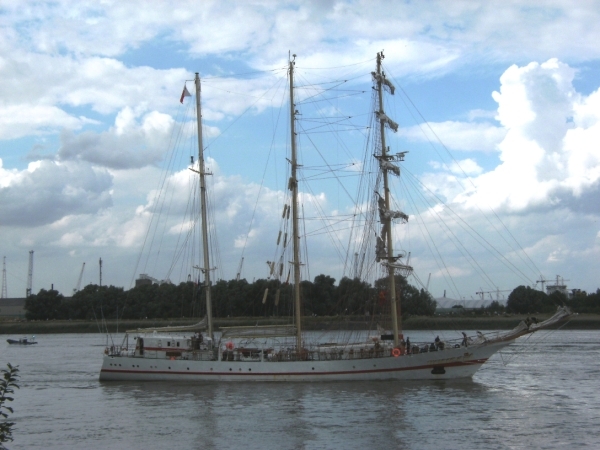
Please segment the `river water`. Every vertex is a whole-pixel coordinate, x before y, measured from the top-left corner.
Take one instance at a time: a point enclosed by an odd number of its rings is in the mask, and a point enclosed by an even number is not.
[[[535,333],[530,339],[523,338],[489,360],[472,380],[423,382],[250,383],[203,383],[199,384],[147,383],[99,383],[98,377],[106,337],[98,334],[58,334],[37,336],[38,344],[31,346],[8,346],[5,336],[0,336],[0,366],[19,365],[21,387],[14,394],[12,421],[14,441],[6,444],[9,449],[220,449],[531,449],[598,448],[600,441],[600,340],[598,331],[560,331]],[[431,332],[410,332],[411,341],[431,339]]]

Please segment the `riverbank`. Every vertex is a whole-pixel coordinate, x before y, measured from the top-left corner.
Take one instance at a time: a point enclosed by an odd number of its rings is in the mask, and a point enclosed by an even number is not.
[[[9,335],[30,335],[70,333],[98,333],[107,331],[114,333],[140,328],[192,325],[199,319],[173,319],[167,320],[108,321],[102,326],[94,321],[24,321],[12,320],[0,321],[0,334]],[[403,330],[509,330],[518,325],[526,316],[515,315],[509,316],[469,317],[465,316],[419,316],[411,317],[403,321],[402,326]],[[304,330],[330,330],[334,329],[357,330],[373,329],[374,325],[371,320],[366,320],[361,317],[351,317],[340,320],[336,317],[306,317],[303,322]],[[214,320],[215,329],[221,327],[284,324],[289,323],[288,319],[266,318],[228,318]],[[564,329],[591,330],[600,329],[600,315],[584,314],[576,316],[565,325]],[[548,317],[540,315],[536,318],[541,321]]]

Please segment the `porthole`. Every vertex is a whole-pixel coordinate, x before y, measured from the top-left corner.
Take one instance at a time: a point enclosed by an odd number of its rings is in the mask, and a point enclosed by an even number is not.
[[[229,371],[232,371],[232,368],[230,368]]]
[[[251,368],[249,368],[248,370],[250,373],[251,369]]]

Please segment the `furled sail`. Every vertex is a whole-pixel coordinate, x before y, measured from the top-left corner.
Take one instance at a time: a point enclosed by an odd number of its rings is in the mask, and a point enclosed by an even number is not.
[[[375,112],[375,113],[377,117],[382,123],[386,124],[395,132],[397,132],[398,128],[398,124],[388,117],[385,113],[378,111]]]
[[[511,341],[521,336],[532,333],[536,331],[552,327],[566,320],[574,315],[567,306],[559,306],[556,313],[546,320],[538,323],[532,321],[529,317],[526,321],[522,321],[512,330],[505,332],[498,333],[498,335],[494,337],[486,336],[480,333],[479,332],[477,338],[469,340],[469,345],[475,345],[487,343],[493,343],[505,341]]]
[[[395,86],[385,77],[385,74],[379,74],[375,72],[371,72],[372,76],[375,81],[380,82],[388,89],[391,95],[394,95],[395,90]]]
[[[385,160],[381,158],[377,158],[379,159],[380,167],[383,170],[392,171],[395,175],[399,176],[400,174],[400,168],[394,164],[389,161]]]
[[[381,259],[386,258],[387,254],[385,245],[384,241],[381,237],[377,236],[376,247],[376,260],[378,263]]]
[[[389,268],[393,269],[398,272],[403,276],[406,277],[410,275],[413,271],[413,267],[409,265],[396,262],[385,261],[381,264]]]
[[[378,193],[378,207],[380,218],[380,220],[383,224],[386,220],[395,219],[401,219],[405,222],[408,222],[408,215],[400,211],[395,211],[386,209],[384,199]]]
[[[407,222],[409,217],[404,213],[400,211],[396,211],[388,210],[383,213],[383,217],[389,219],[401,219],[406,222]]]

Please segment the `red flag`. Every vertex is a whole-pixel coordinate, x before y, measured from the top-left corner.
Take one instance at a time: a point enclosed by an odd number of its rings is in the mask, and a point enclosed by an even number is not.
[[[180,103],[183,103],[184,98],[190,96],[192,96],[191,95],[187,89],[187,88],[184,84],[184,88],[182,94],[181,93]]]

